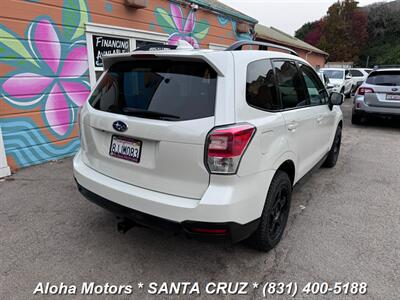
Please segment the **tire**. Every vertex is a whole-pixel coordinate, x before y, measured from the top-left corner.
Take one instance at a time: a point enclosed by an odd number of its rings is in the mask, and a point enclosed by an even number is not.
[[[339,126],[338,127],[336,131],[332,147],[331,148],[325,161],[322,166],[326,168],[333,168],[336,164],[339,156],[341,144],[342,128],[343,127]]]
[[[281,239],[285,229],[290,209],[292,190],[292,184],[287,173],[278,170],[272,180],[268,192],[261,218],[259,226],[249,239],[251,245],[258,250],[267,252],[276,246]]]
[[[361,116],[353,112],[352,115],[351,119],[351,123],[355,125],[360,125],[362,123],[362,119]]]
[[[345,94],[346,99],[347,98],[350,98],[351,96],[352,91],[353,89],[353,85],[347,94]]]

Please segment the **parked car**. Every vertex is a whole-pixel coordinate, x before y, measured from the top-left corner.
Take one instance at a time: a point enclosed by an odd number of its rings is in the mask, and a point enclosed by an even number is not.
[[[342,94],[333,93],[329,96],[318,76],[310,65],[291,50],[275,44],[274,48],[289,50],[294,54],[257,50],[241,50],[244,45],[269,45],[257,42],[243,41],[230,46],[226,51],[194,50],[185,42],[180,42],[176,50],[138,51],[104,57],[105,71],[80,112],[80,128],[81,148],[73,160],[74,175],[80,191],[85,197],[121,217],[120,230],[125,231],[136,224],[149,227],[162,228],[200,238],[229,238],[233,243],[249,238],[258,249],[266,251],[274,247],[281,239],[288,217],[293,186],[316,165],[322,163],[327,167],[333,167],[338,159],[343,121],[340,106],[344,98]]]
[[[357,90],[354,100],[354,104],[352,112],[352,124],[360,124],[364,118],[365,119],[372,115],[379,116],[400,116],[400,68],[394,68],[390,69],[378,69],[371,72],[364,83]]]
[[[352,85],[353,83],[353,88],[352,92],[354,93],[358,88],[366,79],[373,69],[363,68],[352,68],[348,70],[352,76],[352,81],[353,79]]]
[[[334,85],[331,83],[329,79],[322,71],[319,71],[317,72],[321,80],[329,94],[333,91]]]
[[[348,69],[338,68],[322,68],[321,71],[322,72],[328,77],[330,81],[333,85],[333,91],[336,92],[343,93],[346,97],[350,97],[352,89],[353,89],[353,82],[352,77]]]

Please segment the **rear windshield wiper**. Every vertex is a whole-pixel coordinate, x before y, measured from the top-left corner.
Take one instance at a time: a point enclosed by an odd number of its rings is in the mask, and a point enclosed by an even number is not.
[[[131,116],[141,116],[158,119],[180,119],[180,117],[175,115],[168,114],[159,112],[136,108],[125,107],[121,109],[122,113]]]

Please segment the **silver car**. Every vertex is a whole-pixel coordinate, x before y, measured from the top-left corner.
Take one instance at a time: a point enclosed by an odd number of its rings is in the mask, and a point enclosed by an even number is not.
[[[384,116],[400,116],[400,68],[377,69],[371,72],[364,83],[357,90],[354,100],[354,105],[352,113],[352,124],[359,124],[364,119],[371,115]]]

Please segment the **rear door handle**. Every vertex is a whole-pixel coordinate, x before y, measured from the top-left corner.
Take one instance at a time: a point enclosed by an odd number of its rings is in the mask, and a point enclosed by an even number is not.
[[[287,127],[289,131],[295,131],[297,129],[298,125],[298,123],[296,122],[292,122],[290,123],[289,123]]]

